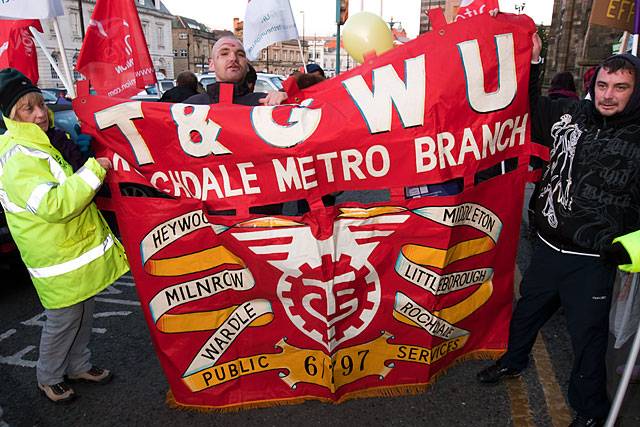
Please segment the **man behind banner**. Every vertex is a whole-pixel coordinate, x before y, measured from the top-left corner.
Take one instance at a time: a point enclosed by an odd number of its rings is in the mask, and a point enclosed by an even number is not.
[[[199,105],[214,104],[220,102],[221,84],[233,84],[232,102],[236,104],[251,106],[266,105],[270,106],[282,104],[287,98],[287,93],[275,91],[267,93],[255,92],[251,90],[247,81],[247,76],[249,69],[249,65],[243,45],[236,37],[226,36],[219,39],[212,48],[209,64],[210,71],[214,71],[216,75],[216,83],[209,85],[205,94],[200,94],[189,97],[183,102],[187,104],[195,104]],[[272,215],[282,213],[283,204],[268,205],[250,208],[251,213]]]
[[[550,146],[550,160],[544,171],[535,205],[535,217],[538,233],[530,266],[523,278],[521,294],[512,318],[507,352],[496,363],[478,373],[477,378],[481,383],[496,383],[504,378],[517,377],[527,367],[530,352],[540,329],[561,305],[564,309],[575,358],[568,391],[569,403],[577,414],[571,426],[599,426],[608,414],[609,404],[606,389],[606,373],[605,358],[607,348],[609,311],[616,266],[625,271],[640,271],[640,257],[638,233],[632,233],[640,228],[640,102],[640,59],[630,55],[616,55],[605,60],[598,69],[589,89],[592,100],[552,99],[540,96],[539,80],[541,41],[534,33],[530,89],[532,139]]]
[[[88,348],[92,327],[95,295],[102,291],[128,270],[128,263],[122,247],[92,201],[111,165],[107,158],[90,158],[83,163],[74,161],[69,155],[65,156],[64,141],[57,130],[53,129],[41,92],[26,76],[12,68],[0,69],[0,109],[8,130],[0,139],[0,200],[5,211],[7,223],[36,289],[47,318],[42,331],[36,372],[39,389],[54,403],[69,402],[77,396],[65,380],[104,384],[113,377],[109,370],[95,367],[90,363],[91,352]]]
[[[266,105],[279,105],[287,99],[286,93],[274,91],[266,94],[259,92],[255,93],[250,91],[245,78],[248,71],[248,62],[243,45],[236,37],[226,36],[219,39],[212,48],[209,64],[209,70],[215,72],[216,83],[208,86],[205,94],[194,95],[183,102],[189,104],[214,104],[220,102],[220,96],[221,84],[228,83],[233,84],[233,103],[251,106]]]

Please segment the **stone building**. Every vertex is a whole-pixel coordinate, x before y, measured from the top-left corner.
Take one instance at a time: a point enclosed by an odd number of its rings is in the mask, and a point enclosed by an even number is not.
[[[173,50],[174,59],[173,62],[176,75],[185,70],[201,73],[208,71],[208,65],[211,49],[217,40],[226,35],[233,35],[232,31],[222,30],[210,30],[207,26],[192,19],[180,16],[175,16],[172,22]]]
[[[548,49],[545,61],[546,76],[545,80],[549,81],[556,72],[569,71],[575,75],[578,83],[586,70],[590,67],[597,64],[612,54],[612,46],[619,41],[623,31],[605,27],[593,25],[589,26],[589,20],[593,0],[555,0],[551,25],[549,33]]]
[[[302,66],[300,49],[296,40],[277,42],[262,50],[259,58],[251,62],[255,69],[259,72],[264,72],[278,74],[287,76],[292,72]]]
[[[426,12],[432,8],[436,7],[440,7],[445,10],[445,17],[447,11],[451,6],[447,7],[447,3],[451,3],[451,0],[421,0],[420,17],[420,26],[419,33],[421,34],[427,32],[431,30],[431,26]],[[457,0],[457,4],[459,4],[461,0]]]
[[[137,7],[141,23],[147,42],[151,58],[156,72],[162,73],[168,78],[173,78],[173,53],[171,31],[171,15],[164,5],[160,2],[156,5],[153,0],[134,0]],[[82,43],[82,33],[79,9],[77,0],[64,0],[63,4],[65,15],[58,17],[58,21],[66,57],[70,67],[74,69]],[[62,87],[62,83],[41,49],[38,46],[39,86],[44,87]],[[51,54],[61,70],[63,68],[60,49],[59,49],[54,30],[52,20],[41,20],[44,32],[43,37],[45,46]],[[96,2],[92,0],[82,0],[82,13],[85,29],[88,24]],[[76,79],[80,77],[78,73],[72,71]]]

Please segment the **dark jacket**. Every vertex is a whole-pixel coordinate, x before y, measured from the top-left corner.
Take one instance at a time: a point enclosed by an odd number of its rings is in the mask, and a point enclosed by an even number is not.
[[[74,172],[75,172],[83,166],[87,159],[87,157],[83,155],[78,146],[72,142],[67,133],[59,129],[52,127],[50,127],[46,134],[54,148],[58,150],[62,156],[72,167]]]
[[[261,92],[250,92],[246,82],[243,81],[239,83],[234,83],[233,103],[250,106],[256,106],[260,105],[259,100],[267,96],[266,94]],[[200,105],[215,104],[219,102],[220,82],[217,82],[207,86],[207,93],[195,95],[185,100],[183,103]]]
[[[159,101],[161,102],[180,103],[189,98],[199,93],[193,88],[182,86],[177,86],[170,89],[163,94]]]
[[[530,88],[532,139],[551,147],[550,160],[544,171],[535,205],[535,220],[539,235],[550,243],[560,248],[578,252],[597,253],[610,245],[615,237],[640,229],[640,88],[638,82],[640,71],[640,60],[630,55],[623,56],[636,67],[636,81],[634,93],[624,111],[611,117],[601,116],[591,100],[551,99],[541,96],[538,82],[539,66],[532,66]],[[595,77],[590,90],[593,100]]]

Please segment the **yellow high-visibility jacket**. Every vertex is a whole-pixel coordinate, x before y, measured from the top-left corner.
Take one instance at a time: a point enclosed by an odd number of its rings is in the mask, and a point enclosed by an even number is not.
[[[128,270],[128,263],[122,247],[113,234],[92,200],[101,185],[106,173],[94,158],[90,158],[76,173],[51,144],[47,136],[36,124],[12,121],[4,117],[7,132],[0,137],[0,200],[5,211],[8,226],[31,277],[43,306],[49,309],[63,308],[80,302],[99,293]]]

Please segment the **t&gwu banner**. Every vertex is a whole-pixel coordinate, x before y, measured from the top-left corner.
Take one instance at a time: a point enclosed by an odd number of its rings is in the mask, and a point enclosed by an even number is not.
[[[128,102],[82,94],[73,102],[85,131],[96,137],[98,153],[113,158],[110,208],[115,209],[140,298],[155,348],[171,387],[171,399],[178,404],[218,410],[300,402],[307,399],[339,401],[354,397],[387,395],[422,389],[455,361],[499,354],[506,347],[513,292],[513,271],[529,152],[528,80],[533,22],[526,16],[502,15],[495,19],[485,16],[426,34],[355,69],[306,90],[299,105],[249,107],[229,104],[197,106]],[[348,202],[324,207],[320,197],[333,191],[384,190],[390,195],[372,203]],[[458,178],[462,193],[441,197],[404,198],[405,188],[445,182]],[[302,216],[272,204],[305,198],[312,208]],[[251,207],[270,205],[271,215],[257,214]]]
[[[76,67],[78,71],[91,81],[97,94],[122,98],[128,98],[136,94],[146,87],[157,83],[155,72],[134,1],[128,0],[98,0],[89,22],[85,38],[82,45]]]
[[[32,26],[42,33],[42,28],[39,20],[15,20],[11,21],[2,21],[2,26],[0,26],[0,69],[10,67],[17,69],[27,76],[34,84],[37,84],[39,77],[36,46],[32,35],[28,27]]]

